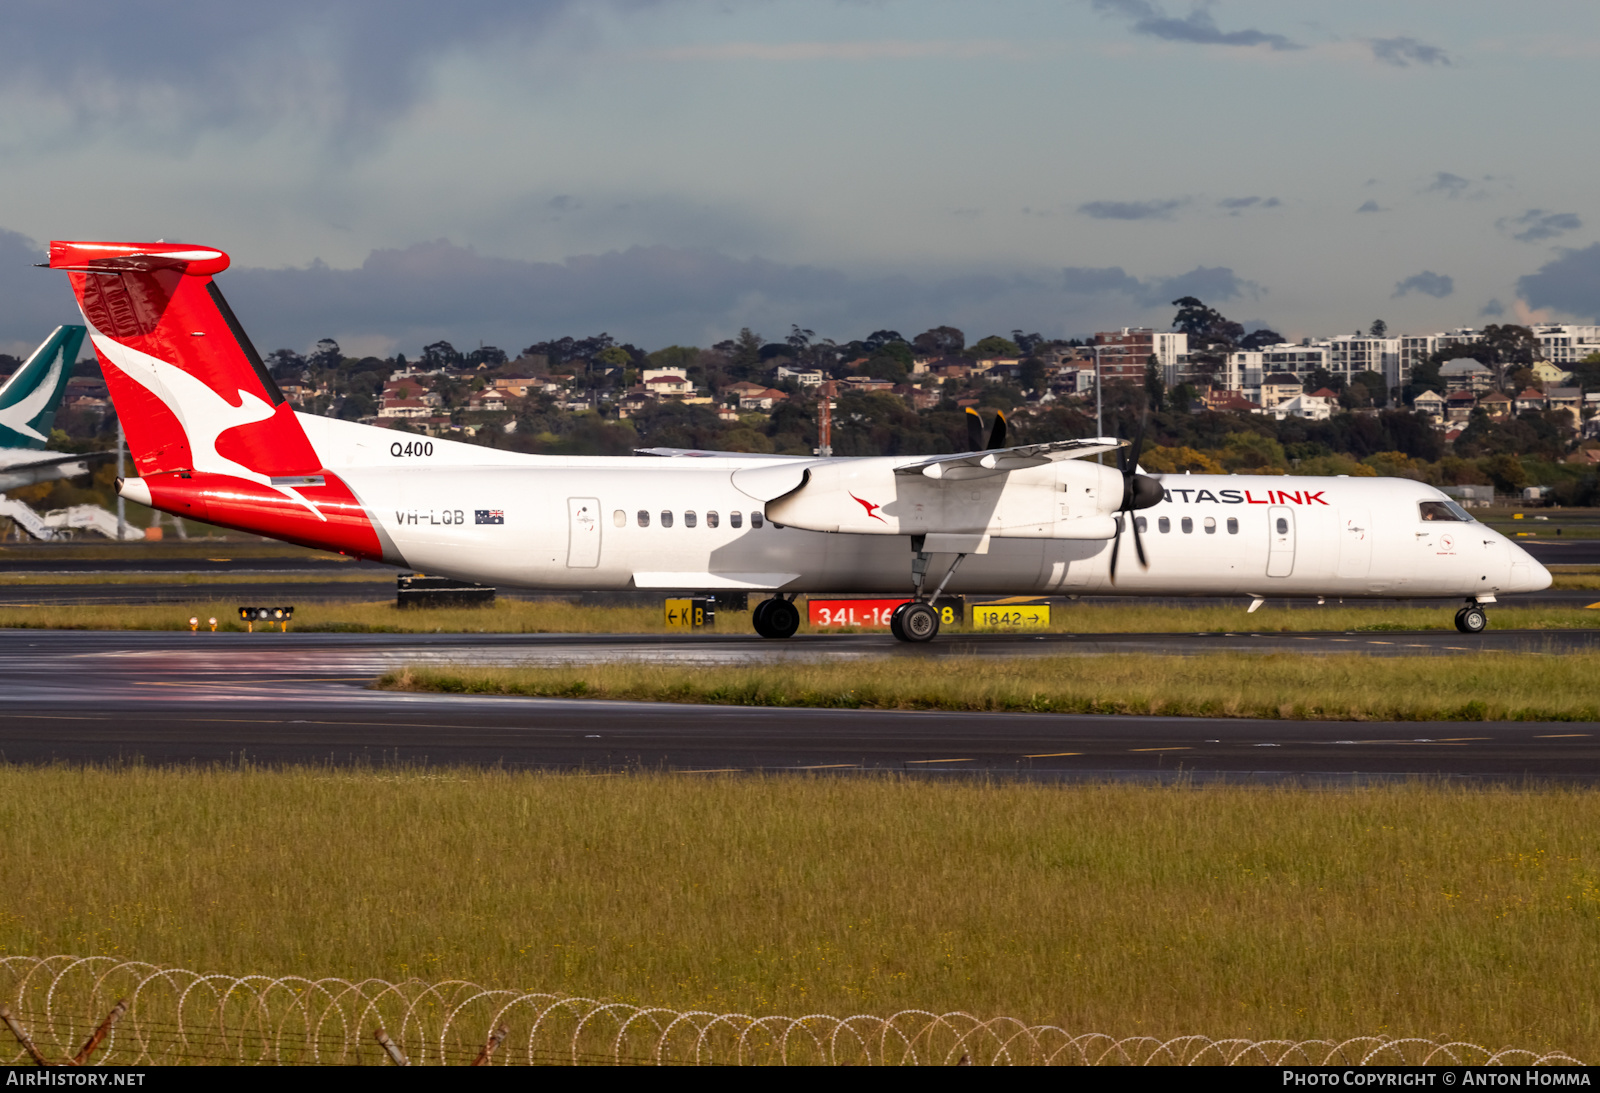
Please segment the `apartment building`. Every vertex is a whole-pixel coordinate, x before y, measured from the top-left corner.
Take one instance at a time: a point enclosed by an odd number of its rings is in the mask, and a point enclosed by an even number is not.
[[[1152,355],[1169,379],[1174,375],[1182,357],[1188,354],[1188,336],[1182,333],[1158,332],[1150,328],[1124,327],[1117,331],[1097,332],[1094,337],[1094,347],[1098,356],[1103,381],[1120,380],[1143,382],[1147,364]]]

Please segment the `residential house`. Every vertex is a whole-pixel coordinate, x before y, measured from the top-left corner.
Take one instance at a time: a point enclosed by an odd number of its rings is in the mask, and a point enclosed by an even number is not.
[[[1547,403],[1544,393],[1532,387],[1525,389],[1516,396],[1513,403],[1514,412],[1519,414],[1531,411],[1544,411],[1547,407]]]
[[[1485,410],[1491,418],[1498,421],[1505,420],[1511,416],[1513,401],[1510,397],[1499,391],[1491,391],[1478,399],[1477,406]]]
[[[1207,410],[1215,412],[1227,412],[1250,413],[1259,410],[1258,406],[1238,392],[1219,387],[1209,388],[1202,396],[1201,400]]]
[[[824,382],[825,378],[822,372],[818,370],[796,368],[788,365],[781,365],[776,369],[775,376],[776,381],[792,380],[802,387],[814,387],[819,386]]]
[[[528,396],[530,390],[541,390],[545,380],[541,377],[532,375],[501,375],[494,378],[494,388],[507,397],[524,398]]]
[[[1303,384],[1299,377],[1291,373],[1273,373],[1263,377],[1260,388],[1261,410],[1275,410],[1280,404],[1300,395],[1303,390]]]
[[[1450,422],[1463,422],[1467,420],[1478,403],[1477,395],[1470,390],[1457,390],[1449,393],[1446,398],[1447,418]]]
[[[1574,386],[1557,386],[1546,389],[1547,408],[1552,411],[1564,411],[1571,415],[1572,426],[1576,426],[1581,418],[1583,395],[1582,389]]]
[[[760,411],[769,412],[779,403],[787,400],[789,396],[784,392],[771,387],[758,392],[749,392],[742,394],[739,399],[739,408],[743,411]]]
[[[1425,390],[1416,396],[1413,402],[1413,408],[1416,412],[1427,414],[1440,421],[1444,420],[1446,409],[1446,401],[1444,396],[1432,390]]]
[[[1316,421],[1328,420],[1336,403],[1336,394],[1333,398],[1318,394],[1301,394],[1277,404],[1269,412],[1280,421],[1292,417]]]
[[[647,375],[643,385],[657,399],[689,396],[693,394],[694,388],[683,375],[674,373]]]
[[[1468,357],[1460,357],[1446,362],[1440,369],[1440,374],[1446,385],[1447,392],[1468,391],[1477,394],[1487,391],[1493,386],[1493,371],[1475,359]]]
[[[1564,370],[1546,360],[1538,360],[1529,368],[1535,380],[1546,388],[1569,383],[1572,378],[1572,372]]]

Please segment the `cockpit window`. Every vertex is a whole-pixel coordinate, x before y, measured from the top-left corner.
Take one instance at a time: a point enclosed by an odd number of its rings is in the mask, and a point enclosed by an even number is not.
[[[1424,501],[1419,503],[1419,513],[1421,521],[1430,522],[1440,521],[1451,522],[1473,522],[1473,517],[1453,501]]]

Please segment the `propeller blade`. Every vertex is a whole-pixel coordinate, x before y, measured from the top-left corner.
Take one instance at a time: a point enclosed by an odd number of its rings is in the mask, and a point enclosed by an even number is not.
[[[1136,472],[1142,450],[1149,418],[1149,407],[1146,403],[1129,457],[1126,469]]]
[[[1139,527],[1139,519],[1130,512],[1128,516],[1132,524],[1133,538],[1136,555],[1141,568],[1148,569],[1148,562],[1142,544]]]
[[[987,445],[988,450],[1000,449],[1005,447],[1007,430],[1007,424],[1003,412],[997,411],[992,430]]]
[[[975,409],[969,406],[965,411],[965,418],[967,430],[968,450],[973,451],[983,450],[983,429],[981,417]]]
[[[1119,554],[1122,528],[1121,513],[1117,517],[1117,532],[1113,539],[1113,547],[1110,562],[1110,581],[1114,585],[1116,581],[1116,576]]]

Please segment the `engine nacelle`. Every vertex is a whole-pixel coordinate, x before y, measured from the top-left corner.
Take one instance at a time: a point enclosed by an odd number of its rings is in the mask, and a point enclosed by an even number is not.
[[[891,457],[810,462],[740,470],[733,475],[734,486],[766,502],[766,517],[781,524],[811,531],[888,535],[940,534],[1020,538],[1110,539],[1116,532],[1113,514],[1122,500],[1123,478],[1115,469],[1071,459],[971,479],[934,478],[921,473],[896,473],[908,460]]]

